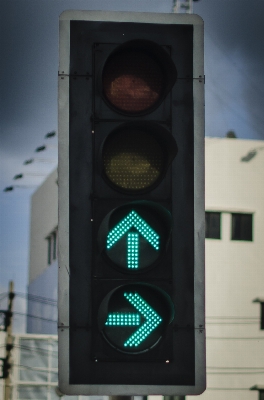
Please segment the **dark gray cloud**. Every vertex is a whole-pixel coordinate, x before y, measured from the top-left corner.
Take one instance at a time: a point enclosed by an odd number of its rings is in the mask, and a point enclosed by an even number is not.
[[[154,0],[115,1],[111,2],[105,0],[99,1],[92,0],[78,1],[67,0],[63,1],[49,0],[14,0],[10,2],[1,2],[1,13],[2,17],[0,37],[1,43],[1,76],[5,78],[1,80],[1,122],[2,126],[1,135],[1,147],[10,152],[24,152],[29,151],[29,146],[36,147],[43,136],[43,132],[51,130],[57,127],[57,81],[58,59],[58,19],[61,12],[66,9],[102,9],[150,11],[170,11],[170,1],[164,3]],[[19,147],[15,146],[18,140],[20,142]]]
[[[69,9],[97,9],[166,12],[171,10],[171,1],[149,0],[13,0],[0,2],[0,55],[1,59],[0,68],[0,102],[1,112],[0,125],[0,226],[0,276],[1,286],[0,291],[7,287],[10,279],[15,280],[16,290],[25,292],[27,284],[30,197],[33,189],[25,187],[17,188],[12,192],[4,193],[3,189],[7,186],[16,185],[32,185],[41,183],[39,177],[25,177],[20,182],[13,181],[14,175],[23,172],[46,171],[55,168],[56,162],[46,168],[40,163],[27,166],[22,165],[24,160],[38,156],[33,150],[44,143],[44,134],[57,128],[57,82],[58,60],[58,26],[59,16],[62,11]],[[56,150],[48,148],[46,157],[56,159]]]
[[[217,40],[228,52],[239,51],[249,60],[264,60],[264,52],[262,51],[264,28],[263,20],[264,8],[264,2],[261,0],[253,0],[249,2],[248,0],[200,0],[194,5],[194,10],[202,16],[205,22],[205,32]]]
[[[263,128],[264,122],[263,114],[264,92],[264,78],[263,74],[264,60],[263,44],[264,32],[263,16],[264,10],[264,2],[260,0],[249,1],[245,0],[200,0],[194,3],[194,11],[203,17],[205,24],[205,54],[206,80],[205,91],[209,100],[206,106],[206,135],[214,135],[213,124],[215,116],[218,112],[222,112],[222,125],[220,120],[218,126],[228,126],[236,131],[239,137],[243,137],[259,139],[264,139],[264,132]],[[218,131],[215,135],[224,136],[225,132]],[[226,117],[226,125],[223,122]]]

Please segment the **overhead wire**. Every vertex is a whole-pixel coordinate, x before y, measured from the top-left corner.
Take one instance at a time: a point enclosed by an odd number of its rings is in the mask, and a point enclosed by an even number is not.
[[[36,367],[32,367],[21,364],[14,364],[12,365],[22,369],[27,369],[32,370],[36,372],[54,373],[57,373],[58,372],[58,368],[54,368],[52,369],[50,368],[44,369]]]
[[[50,322],[56,323],[59,321],[52,319],[46,318],[34,315],[33,315],[26,313],[17,312],[13,312],[13,314],[17,315],[26,316],[30,318],[33,318],[42,320]]]
[[[252,87],[252,91],[253,89],[255,93],[259,95],[261,100],[263,101],[264,95],[264,91],[262,91],[260,87],[257,83],[253,82],[251,75],[249,75],[242,67],[241,69],[241,64],[237,64],[231,57],[230,59],[230,54],[226,52],[221,45],[219,41],[215,38],[213,40],[213,36],[210,32],[207,36],[206,34],[206,39],[209,39],[213,44],[224,56],[236,69],[241,75],[243,75],[246,80],[247,78],[247,82],[249,82]]]
[[[33,346],[29,346],[18,344],[14,344],[13,347],[19,349],[28,351],[33,352],[42,353],[40,352],[47,353],[58,354],[58,350],[50,349],[46,349],[38,347]],[[2,344],[1,346],[0,344],[0,348],[5,348],[6,346],[6,344]],[[36,339],[39,341],[43,340],[44,341],[48,339]],[[54,342],[57,343],[57,340],[54,339]],[[32,340],[30,339],[25,339],[28,340]],[[24,339],[25,338],[21,339],[24,340]]]
[[[6,292],[2,293],[0,295],[0,301],[4,300],[6,297],[7,299],[8,293]]]
[[[264,340],[264,336],[262,337],[208,337],[207,335],[206,339],[209,340],[207,339],[220,340]]]
[[[223,388],[211,387],[206,387],[206,390],[230,390],[230,391],[234,390],[241,391],[245,390],[249,391],[251,389],[249,388],[225,388],[221,387]]]
[[[233,375],[237,374],[241,374],[245,375],[250,374],[252,375],[257,374],[263,374],[264,372],[264,367],[217,367],[207,366],[207,370],[221,370],[219,371],[207,371],[207,374],[215,374],[213,375],[222,374],[229,374]],[[54,351],[54,349],[47,349],[36,347],[21,345],[22,344],[18,345],[14,345],[14,347],[23,350],[28,350],[26,351],[41,353],[41,352],[46,353],[53,355],[58,354],[58,351]],[[24,365],[17,365],[18,367],[22,367],[36,370],[40,371],[41,370],[37,367],[31,367]],[[4,345],[0,346],[0,347],[4,347]],[[43,339],[39,339],[37,340],[41,340]],[[233,371],[236,370],[238,371]]]
[[[224,105],[226,107],[239,117],[246,125],[254,130],[259,136],[263,136],[263,131],[255,124],[251,121],[248,120],[239,112],[234,107],[227,103],[226,99],[223,99],[220,94],[211,88],[213,87],[207,87],[206,90],[213,92],[213,93]],[[262,121],[261,123],[263,124]]]
[[[230,105],[230,103],[227,99],[233,98],[237,104],[239,97],[234,96],[233,92],[225,89],[227,88],[223,85],[217,85],[211,80],[211,86],[207,85],[205,89],[213,93],[213,94],[223,105],[229,112],[230,110],[257,133],[261,138],[263,135],[263,131],[262,133],[261,127],[257,126],[255,122],[246,118],[237,109]],[[219,44],[215,43],[215,39],[212,38],[212,35],[205,36],[210,40],[214,47],[223,54],[228,63],[231,63],[236,70],[238,72],[242,75],[246,76],[247,82],[251,85],[251,89],[254,90],[254,96],[256,92],[263,103],[264,97],[264,93],[260,92],[259,87],[254,84],[252,80],[250,80],[251,76],[244,71],[241,67],[239,68],[237,64],[231,59],[229,54],[224,51]],[[261,126],[263,126],[264,120],[260,114],[255,112],[255,109],[251,109],[250,114],[254,116],[254,118],[258,120]],[[223,92],[223,91],[227,94],[219,94],[219,89]],[[215,91],[212,87],[212,83],[215,89]]]
[[[57,306],[57,301],[53,299],[29,294],[18,292],[16,292],[16,296],[20,297],[24,297],[30,301],[39,302],[43,304],[48,304],[53,306]]]

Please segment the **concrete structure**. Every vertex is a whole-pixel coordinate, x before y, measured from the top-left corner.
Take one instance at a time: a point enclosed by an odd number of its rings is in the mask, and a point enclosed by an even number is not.
[[[258,391],[247,391],[251,386],[264,383],[264,330],[260,330],[260,305],[252,301],[258,297],[264,297],[264,248],[263,244],[264,232],[264,142],[258,141],[233,139],[207,138],[205,147],[206,199],[206,211],[220,212],[220,239],[206,239],[206,313],[207,335],[207,375],[208,389],[200,398],[204,400],[210,399],[219,400],[223,398],[245,400],[258,400]],[[240,215],[252,215],[252,240],[232,240],[235,218]]]
[[[57,168],[48,177],[32,196],[31,211],[30,255],[29,279],[28,294],[28,312],[29,316],[34,316],[27,319],[27,333],[57,334],[57,311],[56,307],[57,295],[57,270],[58,266],[57,253],[57,237],[58,215],[58,199]]]
[[[264,142],[231,138],[206,138],[205,142],[207,235],[206,244],[206,298],[207,342],[207,391],[200,396],[201,400],[219,400],[225,398],[232,400],[258,400],[259,390],[250,390],[255,384],[260,389],[264,384],[264,330],[260,328],[260,303],[252,301],[257,298],[264,301],[264,247],[263,243],[264,233]],[[51,253],[53,240],[57,225],[57,197],[56,172],[53,172],[33,196],[32,205],[29,293],[34,296],[41,296],[55,300],[57,280],[56,274],[57,262]],[[56,319],[54,308],[47,300],[32,297],[29,303],[29,314],[48,319]],[[43,333],[56,333],[56,323],[29,317],[28,328],[30,332]]]

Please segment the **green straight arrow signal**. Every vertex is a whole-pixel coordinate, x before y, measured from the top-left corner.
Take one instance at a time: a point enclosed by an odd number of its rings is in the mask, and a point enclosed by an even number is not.
[[[137,229],[140,234],[152,245],[155,250],[159,250],[159,236],[138,214],[134,211],[132,211],[123,219],[108,233],[107,238],[107,249],[109,249],[117,242],[127,233],[128,233],[127,240],[127,264],[128,268],[135,269],[139,267],[139,235],[137,232],[127,232],[132,228]]]
[[[143,317],[144,317],[145,321],[138,330],[129,337],[124,344],[125,347],[131,347],[140,345],[162,321],[162,319],[144,299],[137,293],[124,293],[124,297],[136,308]],[[140,325],[140,314],[125,313],[113,313],[109,314],[105,325],[112,326],[135,326]]]

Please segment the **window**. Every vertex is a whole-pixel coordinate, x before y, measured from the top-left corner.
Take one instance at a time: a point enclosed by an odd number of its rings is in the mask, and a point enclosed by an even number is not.
[[[264,330],[264,302],[261,302],[261,309],[260,324],[260,329],[263,330]]]
[[[46,387],[38,386],[22,386],[22,385],[18,387],[18,399],[21,400],[33,399],[36,400],[47,400],[47,389]]]
[[[48,265],[51,265],[52,262],[57,259],[57,229],[56,229],[47,237],[48,247]]]
[[[164,396],[164,400],[185,400],[185,396],[181,396],[178,395],[174,396]]]
[[[56,231],[52,233],[53,244],[52,249],[53,260],[55,260],[57,257],[57,231]]]
[[[264,330],[264,298],[257,298],[253,300],[253,303],[259,303],[260,305],[260,329],[263,330]]]
[[[206,223],[206,229],[205,236],[206,238],[215,239],[221,239],[221,231],[220,227],[221,221],[221,213],[219,212],[207,212],[205,213],[206,217],[205,221]]]
[[[31,338],[22,338],[19,339],[19,346],[20,351],[19,356],[19,368],[17,392],[19,400],[44,400],[59,399],[55,392],[57,381],[58,366],[54,363],[53,359],[58,357],[57,344],[57,340],[52,338],[45,339]]]
[[[253,223],[253,218],[252,214],[238,213],[233,213],[232,216],[232,240],[252,241],[253,239],[252,231]]]

